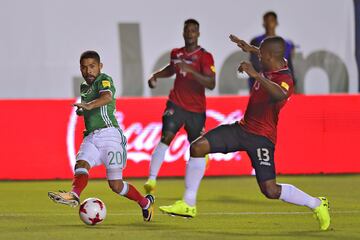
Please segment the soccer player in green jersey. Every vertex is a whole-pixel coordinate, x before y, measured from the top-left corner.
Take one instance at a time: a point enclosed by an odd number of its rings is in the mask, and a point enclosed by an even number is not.
[[[84,132],[84,138],[76,158],[75,171],[72,186],[72,190],[69,192],[62,191],[58,192],[48,192],[48,196],[55,202],[75,207],[79,205],[80,201],[80,194],[85,188],[88,182],[88,176],[90,168],[103,164],[105,165],[108,182],[109,186],[115,193],[137,202],[142,209],[144,221],[151,221],[153,214],[153,209],[154,197],[149,194],[144,197],[134,186],[122,180],[122,172],[126,165],[126,148],[127,140],[119,126],[114,114],[116,112],[115,97],[115,88],[111,77],[101,72],[103,64],[101,63],[99,54],[94,51],[85,51],[80,58],[80,68],[82,75],[85,80],[80,86],[81,94],[81,103],[73,104],[78,108],[77,115],[83,115],[86,129]]]

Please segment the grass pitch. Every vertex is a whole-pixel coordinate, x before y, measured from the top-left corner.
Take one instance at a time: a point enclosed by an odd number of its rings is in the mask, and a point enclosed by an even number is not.
[[[97,197],[103,200],[107,207],[107,217],[102,224],[94,227],[84,225],[80,220],[76,209],[54,203],[47,198],[47,190],[70,189],[71,181],[56,181],[0,182],[0,240],[28,239],[54,240],[61,239],[117,239],[121,240],[128,239],[239,239],[360,239],[360,175],[344,175],[336,176],[278,176],[278,182],[293,184],[306,192],[315,196],[325,196],[329,197],[332,217],[331,230],[324,232],[318,231],[318,225],[307,208],[284,203],[277,200],[267,200],[259,191],[254,177],[210,178],[206,178],[202,181],[198,197],[198,216],[193,219],[178,218],[162,214],[157,207],[161,205],[168,205],[181,198],[184,187],[183,179],[159,179],[156,197],[156,209],[154,221],[149,223],[143,222],[140,209],[136,204],[111,192],[105,180],[90,180],[87,188],[82,195],[82,199],[89,197]],[[145,179],[129,179],[129,181],[141,190]]]

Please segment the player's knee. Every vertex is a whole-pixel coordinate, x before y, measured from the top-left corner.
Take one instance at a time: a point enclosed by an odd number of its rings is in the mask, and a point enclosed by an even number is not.
[[[191,142],[190,149],[190,153],[191,157],[204,157],[207,153],[200,141],[196,141],[192,143]]]
[[[278,188],[274,187],[267,187],[265,188],[261,188],[261,192],[269,199],[278,199],[280,196],[280,192]]]
[[[82,168],[86,168],[88,171],[90,168],[90,167],[89,163],[83,160],[79,160],[76,162],[75,169]]]

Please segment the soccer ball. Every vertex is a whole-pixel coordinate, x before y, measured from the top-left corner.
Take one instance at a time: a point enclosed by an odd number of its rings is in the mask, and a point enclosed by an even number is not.
[[[100,199],[96,198],[88,198],[84,200],[80,206],[79,211],[80,218],[85,224],[90,225],[95,225],[101,223],[105,219],[106,215],[106,209],[105,205]]]

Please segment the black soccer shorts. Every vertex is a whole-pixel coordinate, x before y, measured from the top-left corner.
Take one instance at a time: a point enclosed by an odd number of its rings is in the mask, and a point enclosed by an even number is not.
[[[253,134],[245,131],[241,125],[237,121],[236,123],[225,125],[221,125],[205,134],[204,136],[210,144],[210,153],[226,153],[240,151],[246,151],[250,158],[252,163],[252,167],[255,169],[257,181],[260,182],[276,178],[274,157],[275,145],[267,138],[263,136]]]
[[[162,135],[166,132],[170,132],[175,135],[179,130],[183,125],[188,135],[188,139],[190,143],[199,137],[205,125],[206,113],[201,113],[191,112],[184,109],[170,101],[167,101],[166,108],[163,114],[162,121]]]

